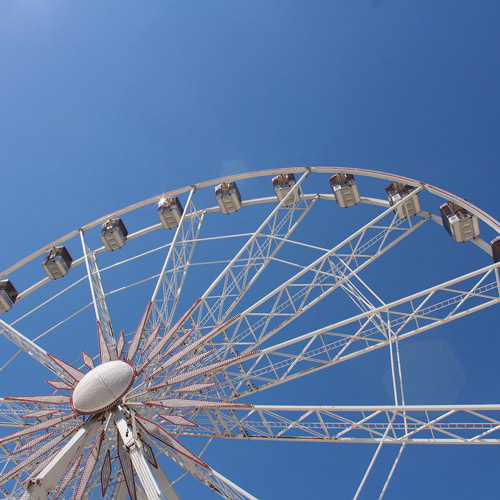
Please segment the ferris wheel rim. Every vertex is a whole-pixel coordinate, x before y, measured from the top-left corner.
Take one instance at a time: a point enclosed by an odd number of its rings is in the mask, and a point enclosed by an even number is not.
[[[96,227],[111,219],[158,202],[161,198],[174,197],[187,192],[217,185],[223,182],[229,182],[289,173],[343,173],[386,180],[393,182],[400,182],[416,187],[421,187],[431,193],[445,200],[454,202],[462,206],[495,231],[500,235],[500,222],[477,206],[463,198],[436,186],[404,176],[376,170],[347,167],[323,166],[303,166],[299,167],[283,167],[275,169],[268,169],[223,176],[169,191],[150,197],[112,212],[80,227],[49,243],[0,272],[0,279],[2,279],[44,253],[76,236],[80,233]]]

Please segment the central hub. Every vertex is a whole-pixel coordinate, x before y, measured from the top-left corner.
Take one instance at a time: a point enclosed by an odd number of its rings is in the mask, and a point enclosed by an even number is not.
[[[76,413],[83,414],[91,414],[98,413],[114,406],[126,393],[132,385],[136,376],[136,372],[134,366],[126,361],[122,360],[113,360],[100,365],[90,371],[79,381],[72,394],[70,400],[71,407]]]

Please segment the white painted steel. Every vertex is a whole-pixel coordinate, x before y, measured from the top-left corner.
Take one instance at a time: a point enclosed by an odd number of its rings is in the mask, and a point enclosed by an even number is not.
[[[151,299],[152,306],[150,313],[153,330],[161,321],[167,330],[171,323],[189,268],[206,212],[198,213],[192,200],[195,190],[191,189],[185,209],[170,246]]]
[[[394,182],[400,182],[417,187],[422,186],[427,190],[443,199],[452,201],[461,205],[495,230],[500,233],[500,223],[493,217],[471,203],[440,188],[406,177],[372,170],[341,167],[334,167],[312,166],[310,167],[293,167],[267,170],[238,174],[203,182],[164,193],[133,204],[104,216],[71,232],[60,238],[46,245],[0,273],[0,279],[10,274],[14,271],[52,248],[60,245],[78,234],[80,230],[86,231],[100,225],[110,219],[117,217],[146,206],[155,204],[162,198],[173,197],[189,191],[219,184],[224,181],[234,181],[266,176],[272,176],[284,173],[303,173],[308,171],[319,173],[345,173],[382,179]]]
[[[25,495],[22,500],[39,500],[48,498],[49,492],[53,491],[60,479],[63,477],[66,470],[80,454],[84,447],[95,434],[102,424],[97,418],[93,417],[87,421],[83,427],[79,430],[37,477],[30,481]]]
[[[84,232],[80,230],[80,237],[86,265],[88,279],[96,317],[100,324],[109,353],[112,359],[116,359],[115,351],[116,347],[116,343],[112,327],[112,325],[99,271],[96,258],[94,253],[90,251],[84,240]]]
[[[152,472],[151,467],[148,463],[142,451],[142,446],[133,429],[129,427],[121,409],[117,407],[112,409],[113,418],[124,445],[128,447],[128,452],[138,478],[146,494],[147,500],[168,500],[159,483],[156,477]]]
[[[174,489],[172,484],[166,475],[162,468],[158,467],[159,468],[152,468],[152,471],[168,500],[180,500],[180,498]]]
[[[414,405],[348,406],[311,406],[255,405],[252,409],[218,410],[209,412],[201,412],[196,421],[200,427],[186,429],[182,434],[197,436],[211,436],[227,439],[262,440],[275,441],[349,443],[371,443],[378,444],[382,439],[388,444],[500,445],[500,405]],[[390,434],[384,435],[389,426]]]
[[[278,205],[274,196],[243,200],[242,207],[272,203],[272,207],[258,229],[250,235],[230,260],[207,288],[188,316],[180,324],[175,338],[193,346],[207,330],[216,329],[218,335],[195,351],[196,360],[183,368],[203,375],[193,380],[190,375],[157,374],[150,382],[140,383],[126,396],[124,411],[115,406],[134,380],[133,367],[121,361],[109,361],[86,374],[73,392],[73,407],[83,413],[96,413],[111,407],[116,428],[128,450],[143,489],[137,491],[148,499],[178,500],[177,494],[161,492],[170,484],[163,472],[151,470],[143,454],[134,419],[134,407],[150,416],[156,409],[141,405],[148,387],[169,380],[186,380],[196,388],[204,388],[204,399],[236,399],[286,382],[389,345],[395,405],[364,407],[318,406],[314,407],[257,405],[251,408],[181,410],[182,417],[194,419],[199,427],[164,424],[173,434],[241,439],[370,443],[379,444],[355,497],[357,497],[383,443],[402,445],[382,491],[383,496],[405,444],[500,444],[500,405],[473,405],[417,406],[405,405],[398,342],[500,302],[498,263],[387,304],[359,277],[357,273],[430,220],[442,224],[439,217],[422,209],[414,218],[399,219],[396,215],[415,196],[425,191],[461,205],[498,233],[500,224],[475,206],[440,189],[412,179],[369,170],[327,167],[302,167],[240,174],[201,183],[160,195],[166,198],[189,192],[187,204],[171,242],[159,248],[168,250],[161,273],[140,281],[157,280],[152,297],[153,307],[145,331],[151,334],[162,320],[164,327],[150,345],[154,346],[172,323],[188,268],[201,263],[192,261],[196,244],[203,240],[212,241],[240,236],[236,234],[199,238],[203,218],[221,209],[215,206],[196,209],[193,202],[195,192],[217,184],[286,173],[302,174],[299,180]],[[292,242],[322,255],[306,265],[280,259],[277,253],[318,200],[334,201],[333,194],[304,193],[302,186],[309,175],[339,172],[378,178],[415,186],[414,192],[391,207],[386,200],[361,196],[360,203],[381,207],[384,211],[335,247],[323,249],[312,242]],[[53,242],[0,273],[0,279],[49,249],[80,233],[84,257],[74,260],[73,268],[85,261],[95,314],[102,326],[109,350],[114,353],[115,340],[95,255],[105,248],[88,249],[83,234],[101,223],[159,201],[157,196],[109,214]],[[268,346],[272,337],[337,288],[342,288],[362,312],[322,328]],[[174,448],[158,450],[226,499],[252,499],[256,498],[214,471],[190,461]],[[260,296],[235,319],[225,323],[258,278],[273,261],[296,267],[299,271],[270,292]],[[45,351],[0,319],[0,333],[57,374],[65,376]],[[51,481],[68,466],[92,433],[80,431],[62,450],[68,450],[51,462]],[[17,402],[0,400],[0,425],[23,427],[26,408]],[[219,374],[206,374],[203,366],[258,347],[266,341],[264,350],[244,360],[238,359],[221,364]],[[158,223],[129,234],[127,241],[142,237],[163,227]],[[37,490],[30,486],[30,500],[41,498],[50,490],[46,479]],[[21,300],[51,280],[44,279],[20,293]],[[135,362],[140,363],[147,348],[143,337]],[[156,398],[173,397],[169,387],[156,391]],[[476,237],[473,243],[490,254],[489,244]],[[109,266],[114,268],[158,249],[154,249]],[[117,499],[127,496],[123,483],[115,488]],[[0,464],[9,462],[8,451],[0,448]],[[449,294],[446,300],[436,300],[437,292]],[[156,365],[152,363],[147,373],[151,374]],[[403,309],[412,305],[411,313]],[[102,423],[92,422],[96,429]]]

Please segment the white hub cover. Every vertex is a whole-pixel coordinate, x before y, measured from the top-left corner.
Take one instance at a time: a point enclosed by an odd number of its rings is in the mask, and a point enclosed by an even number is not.
[[[74,411],[81,414],[88,414],[97,413],[111,407],[126,393],[133,383],[136,375],[134,366],[123,360],[113,360],[100,365],[88,372],[78,383],[71,396],[71,406]]]

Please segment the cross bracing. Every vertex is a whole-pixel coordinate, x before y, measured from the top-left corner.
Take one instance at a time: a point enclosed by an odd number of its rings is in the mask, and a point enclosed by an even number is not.
[[[415,444],[500,444],[500,405],[424,405],[356,407],[328,406],[285,406],[256,405],[250,410],[218,410],[208,413],[203,411],[195,418],[199,427],[182,431],[184,435],[242,439],[273,440],[370,443],[378,443],[388,427],[386,442],[396,444],[408,443]]]
[[[228,388],[227,378],[231,380],[235,393],[227,397],[240,397],[282,383],[389,345],[390,341],[403,340],[500,303],[500,285],[498,271],[499,264],[494,264],[487,267],[413,295],[344,320],[315,331],[300,335],[288,341],[266,348],[248,360],[243,372],[236,370],[227,370],[217,388]],[[371,322],[372,318],[382,318],[381,325],[390,325],[390,332]]]

